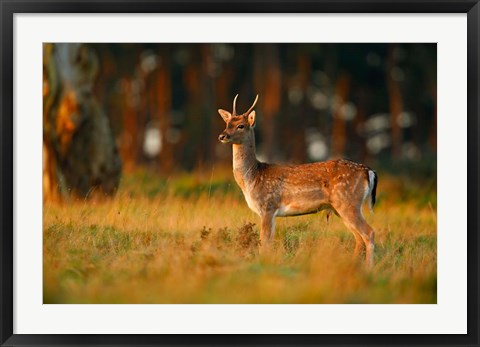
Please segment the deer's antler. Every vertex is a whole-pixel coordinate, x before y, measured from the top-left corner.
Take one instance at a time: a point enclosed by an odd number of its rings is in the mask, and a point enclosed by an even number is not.
[[[235,116],[236,114],[236,101],[238,97],[238,94],[237,94],[234,99],[233,104],[233,108],[232,115]]]
[[[258,94],[257,94],[255,99],[252,105],[249,109],[245,114],[246,115],[250,114],[251,110],[252,111],[256,104],[258,100],[258,96],[259,98]]]

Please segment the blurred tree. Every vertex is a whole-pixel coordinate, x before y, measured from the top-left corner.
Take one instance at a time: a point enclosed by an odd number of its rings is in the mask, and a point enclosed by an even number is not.
[[[122,102],[123,124],[121,136],[121,143],[120,150],[124,164],[124,169],[126,172],[130,172],[136,167],[138,156],[139,138],[140,131],[142,128],[138,126],[139,120],[137,109],[140,97],[138,89],[139,86],[137,81],[131,77],[126,77],[121,80],[123,95]]]
[[[215,101],[215,81],[221,73],[221,65],[219,60],[216,56],[214,49],[215,45],[213,44],[200,44],[201,68],[201,80],[203,95],[202,97],[203,111],[206,116],[203,117],[203,122],[204,126],[201,130],[201,133],[204,140],[204,149],[205,151],[200,161],[197,161],[196,166],[200,167],[205,163],[212,164],[215,154],[214,146],[217,142],[217,139],[213,125],[217,124],[211,120],[215,117],[215,111],[213,105]]]
[[[187,97],[184,101],[185,125],[183,131],[183,140],[189,142],[184,142],[184,147],[182,159],[184,167],[191,170],[195,164],[205,161],[205,142],[208,140],[204,138],[203,133],[205,126],[205,119],[203,111],[204,99],[204,85],[202,84],[205,65],[202,63],[199,45],[192,45],[188,51],[189,59],[184,71],[184,85],[187,93]],[[197,145],[192,145],[194,143]]]
[[[221,62],[219,66],[220,70],[215,79],[214,84],[214,92],[216,109],[221,108],[225,108],[232,103],[232,96],[235,92],[232,91],[232,85],[234,80],[237,67],[232,64],[232,59],[235,53],[233,46],[224,44],[223,46],[217,46],[217,54],[220,58]],[[224,121],[219,116],[214,106],[212,117],[212,126],[211,147],[215,154],[216,161],[222,163],[230,163],[232,157],[230,153],[231,149],[229,146],[224,146],[218,142],[217,136],[225,125]],[[212,45],[215,50],[216,46]]]
[[[345,106],[350,90],[350,84],[351,78],[346,72],[342,72],[336,81],[335,94],[333,102],[333,110],[332,117],[333,115],[332,134],[332,157],[337,158],[344,156],[347,141],[346,136]]]
[[[391,121],[390,119],[391,129],[391,140],[392,144],[391,149],[392,159],[399,159],[402,153],[401,151],[402,147],[402,133],[400,125],[401,123],[400,118],[403,111],[403,100],[401,90],[398,81],[402,73],[399,69],[396,62],[397,58],[398,46],[397,44],[389,44],[387,68],[386,73],[387,84],[389,95],[390,111]]]
[[[171,118],[172,102],[172,85],[171,70],[172,66],[171,57],[171,52],[168,46],[164,46],[159,49],[160,57],[160,63],[155,75],[155,88],[151,89],[154,91],[152,105],[155,109],[150,110],[152,114],[157,114],[160,132],[162,134],[161,141],[161,151],[159,157],[160,171],[167,174],[171,173],[175,166],[174,147],[171,141],[169,141],[169,135],[172,130]]]
[[[262,97],[261,101],[262,109],[261,120],[262,126],[260,130],[262,134],[263,143],[262,144],[262,153],[267,161],[273,161],[275,142],[275,118],[280,110],[281,102],[282,83],[279,58],[278,45],[274,44],[255,45],[253,58],[255,91]]]
[[[165,175],[181,170],[209,169],[212,164],[228,163],[231,159],[229,146],[220,146],[216,137],[224,125],[215,109],[231,106],[234,95],[239,93],[238,110],[247,110],[256,94],[260,95],[257,107],[259,125],[256,129],[258,149],[263,160],[301,162],[338,157],[345,157],[364,162],[391,163],[400,159],[415,162],[427,156],[435,160],[436,140],[436,44],[356,44],[202,43],[194,44],[116,43],[112,44],[91,44],[99,54],[101,67],[94,92],[108,113],[126,171],[134,170],[140,165],[146,165]],[[50,114],[56,117],[58,110],[71,115],[71,123],[75,125],[78,96],[66,87],[57,65],[49,62],[48,49],[45,49],[44,120],[47,130],[53,123]],[[71,141],[68,130],[44,140],[46,153],[58,143],[65,147]],[[44,176],[46,187],[62,179],[54,169]],[[58,128],[67,129],[71,126],[60,117]],[[45,155],[45,162],[57,161],[57,157]],[[49,163],[46,168],[56,166]]]
[[[94,196],[113,195],[118,187],[121,171],[121,162],[110,127],[109,121],[93,95],[93,84],[98,71],[98,59],[94,51],[86,44],[63,43],[65,44],[45,44],[43,66],[44,78],[43,98],[44,112],[44,200],[57,200],[70,197],[87,198]]]

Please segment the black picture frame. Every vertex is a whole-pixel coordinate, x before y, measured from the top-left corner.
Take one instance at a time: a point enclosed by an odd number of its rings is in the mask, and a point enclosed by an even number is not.
[[[124,345],[140,346],[153,345],[297,345],[349,346],[366,345],[419,345],[480,346],[479,325],[479,265],[478,208],[479,186],[478,182],[479,129],[479,27],[480,5],[478,0],[423,0],[419,1],[405,0],[299,0],[270,1],[266,0],[226,1],[161,0],[85,1],[51,0],[29,1],[0,0],[2,37],[1,42],[1,77],[0,81],[1,127],[0,185],[1,197],[0,219],[1,223],[0,241],[1,245],[0,263],[1,274],[0,343],[4,346],[15,346],[32,345],[37,346],[72,345]],[[418,335],[314,335],[155,335],[25,335],[13,334],[13,237],[14,233],[13,208],[14,194],[13,149],[13,18],[15,13],[156,13],[166,13],[467,13],[468,73],[467,83],[468,93],[468,128],[467,132],[468,150],[468,203],[467,207],[468,219],[468,308],[467,313],[468,333],[464,335],[447,334],[443,335],[422,334]]]

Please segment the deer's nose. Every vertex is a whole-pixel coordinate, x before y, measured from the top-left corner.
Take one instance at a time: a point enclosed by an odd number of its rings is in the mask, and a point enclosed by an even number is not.
[[[224,133],[220,134],[218,138],[219,138],[220,141],[223,141],[229,139],[229,135],[228,135]]]

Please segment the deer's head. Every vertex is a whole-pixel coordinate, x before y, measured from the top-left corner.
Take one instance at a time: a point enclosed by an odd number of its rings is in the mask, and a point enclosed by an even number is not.
[[[250,137],[252,132],[255,125],[255,111],[253,110],[258,100],[258,94],[256,97],[254,102],[247,112],[237,116],[236,109],[236,102],[238,94],[234,97],[233,105],[233,109],[232,113],[222,109],[217,110],[225,122],[226,126],[225,130],[218,136],[219,140],[223,143],[227,143],[240,144],[244,142],[244,140]]]

